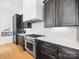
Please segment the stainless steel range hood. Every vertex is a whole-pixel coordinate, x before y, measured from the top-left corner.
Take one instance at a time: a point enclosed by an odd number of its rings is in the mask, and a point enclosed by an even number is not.
[[[26,21],[28,23],[33,23],[40,22],[44,21],[39,19],[35,18],[37,19],[33,19]]]

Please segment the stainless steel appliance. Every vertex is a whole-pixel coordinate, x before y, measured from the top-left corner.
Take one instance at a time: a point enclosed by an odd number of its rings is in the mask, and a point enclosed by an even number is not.
[[[25,45],[25,49],[31,54],[35,57],[36,57],[36,46],[35,39],[38,37],[42,37],[43,35],[31,34],[30,35],[26,35]]]

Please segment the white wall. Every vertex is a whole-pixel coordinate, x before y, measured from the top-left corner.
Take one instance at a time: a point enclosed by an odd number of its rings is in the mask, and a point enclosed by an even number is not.
[[[12,30],[12,18],[11,14],[6,11],[2,10],[4,11],[0,11],[1,12],[0,17],[0,32],[3,32],[5,28],[6,29],[10,29],[11,32]],[[0,35],[0,44],[11,43],[12,43],[12,36],[2,37]]]
[[[22,9],[23,5],[23,1],[21,0],[10,0],[12,1],[8,0],[0,0],[0,44],[12,43],[13,41],[13,36],[11,36],[1,37],[1,31],[2,33],[5,29],[9,29],[10,31],[14,31],[11,29],[13,29],[12,25],[13,27],[12,23],[13,19],[12,21],[12,16],[15,14],[22,14],[23,10],[22,12],[23,7]]]
[[[42,20],[43,16],[42,18],[43,14],[43,4],[42,0],[23,0],[23,19],[24,17],[23,21],[25,21],[33,19],[38,19]]]
[[[24,18],[23,16],[24,19],[22,20],[26,21],[31,19],[35,17],[36,13],[36,0],[23,0],[23,14]]]
[[[76,29],[77,31],[76,27],[60,27],[48,28],[44,28],[44,22],[36,22],[38,23],[33,23],[32,26],[31,33],[34,34],[39,34],[46,35],[46,38],[41,38],[41,40],[43,40],[54,43],[65,46],[73,48],[79,49],[79,42],[77,40],[77,33]]]

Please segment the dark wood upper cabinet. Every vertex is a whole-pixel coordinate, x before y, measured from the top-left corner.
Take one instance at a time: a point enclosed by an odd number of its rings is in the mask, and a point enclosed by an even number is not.
[[[47,0],[49,1],[44,1],[44,21],[45,27],[51,27],[55,26],[55,0]]]
[[[48,27],[61,26],[78,26],[79,24],[78,12],[79,6],[79,1],[77,0],[45,0],[44,3],[44,22],[46,29]]]
[[[15,14],[13,17],[13,26],[15,26],[15,27],[12,28],[15,28],[16,26],[16,28],[17,32],[19,29],[22,29],[23,21],[23,15]]]
[[[58,26],[74,26],[79,25],[78,18],[78,8],[76,4],[77,4],[76,1],[78,0],[59,0],[59,5],[58,3],[59,8],[59,12],[58,15],[59,13],[58,18],[59,16],[58,21]],[[76,7],[77,7],[77,8],[76,9]]]
[[[23,23],[23,28],[32,28],[32,23],[26,21],[24,22]]]

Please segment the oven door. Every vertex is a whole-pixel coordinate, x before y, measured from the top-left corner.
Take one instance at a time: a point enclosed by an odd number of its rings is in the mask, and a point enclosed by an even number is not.
[[[35,53],[36,49],[36,45],[35,42],[29,41],[30,40],[25,40],[25,46],[26,50],[34,56],[36,55],[36,51]]]

